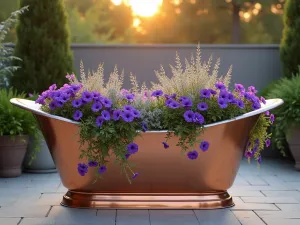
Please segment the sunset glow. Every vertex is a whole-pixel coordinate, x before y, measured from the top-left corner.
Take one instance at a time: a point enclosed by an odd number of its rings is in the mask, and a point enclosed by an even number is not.
[[[144,17],[150,17],[154,15],[158,12],[163,0],[110,0],[116,5],[120,5],[122,2],[130,6],[132,9],[134,15]]]

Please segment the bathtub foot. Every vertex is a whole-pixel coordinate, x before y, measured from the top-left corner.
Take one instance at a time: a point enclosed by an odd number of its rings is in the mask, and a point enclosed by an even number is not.
[[[192,194],[174,193],[170,194],[164,193],[161,194],[157,193],[94,193],[82,192],[68,191],[63,197],[61,205],[74,208],[91,208],[114,209],[213,209],[230,207],[234,206],[232,198],[226,191],[222,192],[202,193]]]

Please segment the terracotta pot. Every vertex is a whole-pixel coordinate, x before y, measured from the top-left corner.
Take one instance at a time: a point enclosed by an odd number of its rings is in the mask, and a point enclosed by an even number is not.
[[[286,137],[290,149],[293,157],[295,161],[295,166],[296,170],[300,171],[300,127],[294,127],[296,128],[292,128],[288,133]]]
[[[100,181],[93,183],[96,171],[90,170],[86,176],[82,177],[77,172],[77,163],[82,162],[79,158],[80,153],[79,148],[78,123],[61,117],[51,115],[39,110],[39,106],[28,100],[12,99],[12,103],[31,112],[36,116],[55,162],[63,184],[69,190],[62,200],[62,205],[71,207],[104,208],[167,208],[178,209],[221,208],[234,206],[231,196],[226,191],[233,183],[243,156],[249,133],[260,113],[276,107],[281,104],[283,100],[269,100],[267,105],[263,108],[243,115],[234,119],[207,125],[204,133],[201,138],[211,143],[208,152],[200,152],[197,160],[189,160],[186,156],[181,154],[181,150],[176,146],[177,138],[172,138],[169,142],[170,148],[164,149],[162,143],[165,139],[165,131],[147,132],[133,141],[139,145],[139,152],[128,159],[135,165],[135,171],[141,173],[130,185],[124,174],[120,174],[120,167],[114,163],[113,157],[107,166],[108,170]],[[199,145],[194,147],[199,150]]]
[[[13,177],[17,177],[21,175],[22,173],[22,163],[25,156],[26,150],[28,143],[28,136],[16,136],[14,140],[11,139],[11,136],[0,136],[0,177],[6,177],[4,178]]]

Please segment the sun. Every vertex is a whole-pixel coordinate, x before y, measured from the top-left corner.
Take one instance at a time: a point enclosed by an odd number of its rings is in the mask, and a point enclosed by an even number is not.
[[[110,0],[116,5],[118,5],[122,3],[123,2],[131,7],[134,15],[144,17],[150,17],[154,15],[158,12],[163,0]]]

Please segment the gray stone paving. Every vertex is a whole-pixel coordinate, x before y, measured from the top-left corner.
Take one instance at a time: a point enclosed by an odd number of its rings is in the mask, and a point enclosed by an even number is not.
[[[264,162],[258,170],[256,163],[247,164],[246,160],[243,160],[239,173],[232,188],[228,191],[233,197],[236,205],[230,209],[210,210],[106,210],[84,209],[71,209],[60,206],[61,199],[66,190],[61,183],[58,174],[23,174],[21,177],[9,179],[0,178],[0,225],[117,225],[210,225],[262,225],[266,224],[271,225],[300,225],[300,172],[295,171],[292,163],[285,161],[268,159]]]

